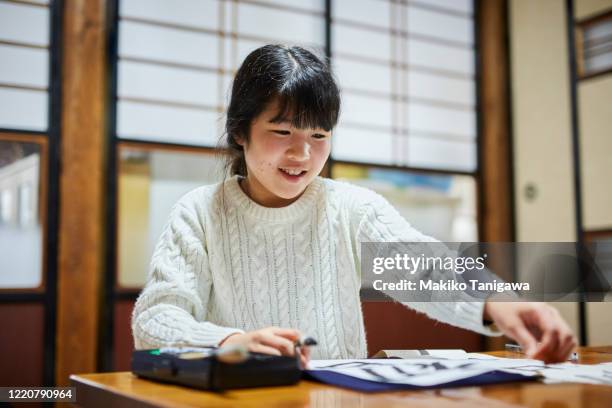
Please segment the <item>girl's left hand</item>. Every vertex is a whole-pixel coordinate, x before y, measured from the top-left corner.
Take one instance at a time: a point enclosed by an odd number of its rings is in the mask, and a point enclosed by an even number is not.
[[[561,362],[567,360],[577,344],[576,338],[572,331],[556,309],[546,303],[526,302],[508,302],[486,301],[484,311],[484,319],[493,321],[501,332],[519,343],[528,357],[545,361],[547,363]]]

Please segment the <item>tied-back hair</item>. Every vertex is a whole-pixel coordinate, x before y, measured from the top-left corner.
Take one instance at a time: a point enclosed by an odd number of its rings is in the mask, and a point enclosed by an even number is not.
[[[295,128],[308,129],[321,128],[328,131],[334,128],[338,120],[340,108],[340,93],[329,67],[321,59],[311,52],[299,46],[273,45],[266,45],[255,50],[248,55],[237,72],[232,85],[231,98],[228,108],[225,129],[221,142],[227,148],[228,154],[225,174],[247,176],[247,171],[243,148],[236,140],[249,141],[251,123],[274,99],[278,102],[278,113],[271,121],[279,123],[287,120]]]

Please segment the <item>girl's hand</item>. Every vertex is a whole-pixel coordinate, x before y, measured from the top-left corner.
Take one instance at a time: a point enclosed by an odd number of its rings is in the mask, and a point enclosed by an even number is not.
[[[486,301],[484,311],[484,319],[493,321],[502,333],[518,342],[528,357],[541,360],[549,363],[566,361],[577,344],[576,338],[572,331],[556,309],[544,303],[526,302],[500,302]]]
[[[273,355],[295,356],[295,343],[300,337],[300,332],[296,330],[292,329],[272,327],[262,329],[248,332],[242,334],[240,333],[233,334],[225,338],[220,344],[220,346],[231,345],[243,345],[251,352],[255,352]],[[310,354],[309,347],[304,346],[300,348],[300,358],[302,367],[306,367],[309,360]]]

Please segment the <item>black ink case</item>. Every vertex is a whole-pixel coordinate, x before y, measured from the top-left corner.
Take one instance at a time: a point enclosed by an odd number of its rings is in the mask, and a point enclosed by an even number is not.
[[[298,357],[274,356],[258,353],[251,353],[248,359],[244,362],[232,364],[221,362],[214,355],[195,359],[184,359],[180,357],[180,353],[168,353],[157,350],[138,350],[133,352],[131,367],[133,373],[140,377],[157,381],[182,385],[205,390],[214,390],[218,391],[230,389],[269,386],[293,385],[301,379],[301,371]]]

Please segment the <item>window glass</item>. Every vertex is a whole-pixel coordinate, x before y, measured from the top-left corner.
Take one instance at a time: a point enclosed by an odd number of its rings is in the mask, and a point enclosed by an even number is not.
[[[222,164],[219,156],[208,153],[129,147],[122,146],[119,151],[118,232],[118,286],[125,288],[140,288],[145,282],[152,253],[166,223],[172,207],[182,195],[200,186],[217,182],[222,179]]]
[[[36,288],[42,283],[43,226],[39,203],[45,201],[40,199],[40,188],[41,154],[40,145],[36,143],[9,141],[0,140],[0,258],[1,262],[0,273],[0,288]]]
[[[442,241],[453,242],[477,242],[478,236],[476,210],[476,185],[473,176],[457,175],[435,174],[398,170],[391,170],[364,166],[335,164],[333,170],[333,178],[343,180],[369,188],[379,193],[389,201],[410,224],[420,231]]]

